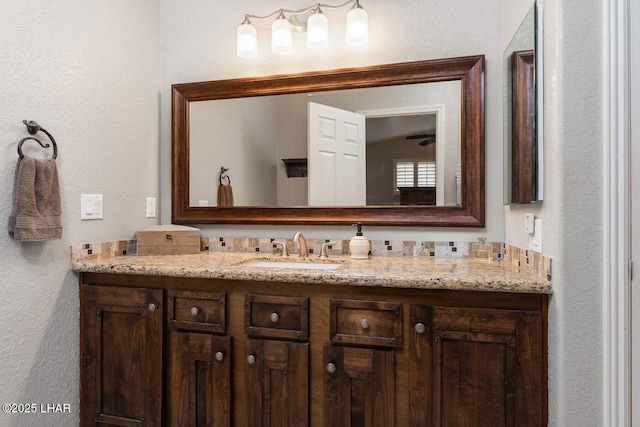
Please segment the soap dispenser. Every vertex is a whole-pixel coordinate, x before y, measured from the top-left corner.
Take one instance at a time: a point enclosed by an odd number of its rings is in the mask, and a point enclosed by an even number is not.
[[[367,259],[369,256],[370,247],[370,243],[367,237],[363,236],[362,229],[362,223],[358,223],[353,226],[357,226],[357,230],[356,235],[350,240],[349,245],[350,253],[350,257],[354,259]]]

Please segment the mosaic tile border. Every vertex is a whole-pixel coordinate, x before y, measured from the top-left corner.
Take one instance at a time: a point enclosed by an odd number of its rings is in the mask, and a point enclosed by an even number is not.
[[[130,240],[123,240],[104,242],[80,244],[71,246],[71,258],[73,262],[92,260],[103,259],[117,256],[137,254],[136,241],[132,239]]]
[[[372,240],[370,255],[375,256],[398,256],[444,258],[465,258],[473,256],[481,243],[475,242],[433,241]],[[499,242],[490,242],[492,260],[502,260],[524,271],[550,281],[552,280],[552,258],[539,253]],[[285,242],[289,253],[296,253],[296,246],[291,239],[214,237],[201,237],[201,249],[206,251],[221,252],[235,252],[279,254],[281,250],[273,242],[277,240]],[[73,245],[71,249],[71,258],[73,262],[101,259],[117,256],[136,254],[136,243],[135,239]],[[329,250],[329,255],[349,255],[349,240],[336,240],[336,244],[332,245]],[[323,239],[307,239],[307,244],[310,254],[319,254],[323,243],[331,241]]]
[[[448,241],[412,241],[390,240],[372,240],[370,254],[374,256],[407,256],[414,257],[419,256],[443,258],[462,258],[472,256],[476,243]],[[247,252],[280,253],[279,247],[272,242],[276,240],[285,242],[289,253],[295,253],[295,245],[291,239],[257,238],[202,237],[204,249],[215,252]],[[349,255],[349,240],[336,240],[336,244],[332,245],[329,251],[329,255]],[[311,254],[319,254],[323,243],[331,241],[323,239],[307,239],[307,245]],[[502,243],[491,243],[493,259],[498,260],[502,258]]]
[[[549,257],[534,251],[529,250],[506,244],[504,244],[503,254],[504,252],[504,262],[512,265],[546,280],[550,282],[552,281],[552,259]]]

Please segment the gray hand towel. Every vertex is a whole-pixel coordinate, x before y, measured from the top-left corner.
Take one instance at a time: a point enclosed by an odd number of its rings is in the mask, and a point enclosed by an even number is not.
[[[13,204],[8,226],[10,235],[17,241],[41,241],[58,239],[62,238],[61,209],[61,202],[57,169],[55,159],[38,159],[24,155],[24,159],[18,159],[15,172],[13,195]]]

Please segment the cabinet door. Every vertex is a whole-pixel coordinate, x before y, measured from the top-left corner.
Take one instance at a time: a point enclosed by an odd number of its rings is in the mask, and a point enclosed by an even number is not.
[[[539,313],[500,310],[411,306],[410,313],[411,326],[409,372],[410,416],[410,425],[457,426],[543,426],[542,351],[542,325]]]
[[[307,343],[296,343],[290,342],[254,339],[247,339],[246,347],[245,378],[245,384],[247,407],[247,426],[276,427],[302,427],[309,425],[309,372],[308,365],[309,355]]]
[[[163,340],[162,319],[163,290],[81,285],[81,302],[80,338],[81,348],[81,425],[118,426],[161,426],[162,403],[162,381],[163,371],[162,360]]]
[[[329,427],[340,426],[363,427],[382,427],[393,426],[395,414],[394,373],[394,350],[380,350],[376,349],[330,346],[324,346],[324,362],[325,366],[324,381],[324,405],[325,425]]]
[[[168,413],[169,425],[173,427],[222,427],[231,425],[231,338],[227,336],[216,336],[208,334],[172,331],[169,338],[170,342],[168,387]]]

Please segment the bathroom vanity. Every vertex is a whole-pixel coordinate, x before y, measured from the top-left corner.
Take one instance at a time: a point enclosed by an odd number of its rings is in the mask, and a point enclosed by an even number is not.
[[[360,261],[338,256],[325,261],[314,258],[297,266],[278,267],[279,258],[242,253],[204,253],[193,255],[148,257],[130,256],[73,263],[80,276],[81,426],[106,425],[129,426],[413,426],[442,425],[541,426],[547,423],[547,309],[551,283],[523,273],[501,262],[473,259],[393,258],[377,257]],[[256,260],[271,262],[254,268]],[[287,262],[301,262],[292,256]]]

